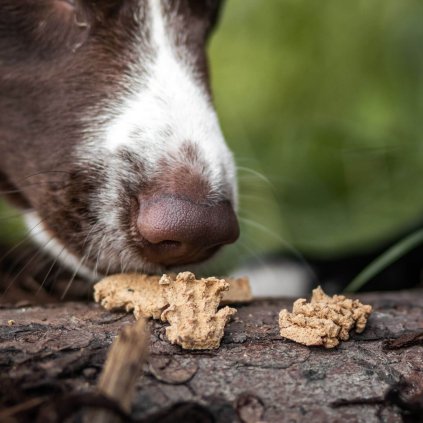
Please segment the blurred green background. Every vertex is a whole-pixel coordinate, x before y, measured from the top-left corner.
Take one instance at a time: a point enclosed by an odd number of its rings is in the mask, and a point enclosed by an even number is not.
[[[423,134],[423,2],[419,0],[227,0],[220,25],[210,45],[212,75],[215,101],[227,141],[234,152],[239,167],[240,187],[240,211],[243,235],[234,255],[245,257],[268,251],[288,248],[322,257],[368,249],[423,214]]]

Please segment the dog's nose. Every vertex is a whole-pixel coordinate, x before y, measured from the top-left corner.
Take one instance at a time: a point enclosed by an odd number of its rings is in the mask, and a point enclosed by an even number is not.
[[[143,255],[151,262],[166,266],[182,265],[201,261],[209,257],[218,250],[221,246],[235,242],[239,235],[239,225],[233,208],[229,201],[223,201],[213,205],[200,204],[179,196],[167,195],[148,199],[142,198],[137,219],[137,228],[144,241],[142,248]]]

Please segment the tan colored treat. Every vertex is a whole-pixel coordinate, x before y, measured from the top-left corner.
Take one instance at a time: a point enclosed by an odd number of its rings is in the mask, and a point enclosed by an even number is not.
[[[188,271],[177,275],[149,276],[138,274],[123,274],[107,277],[94,286],[94,299],[108,310],[121,309],[128,311],[133,311],[136,318],[145,317],[151,317],[155,319],[169,320],[171,325],[167,330],[167,334],[171,342],[180,344],[185,348],[205,349],[218,347],[223,333],[224,326],[230,317],[237,310],[226,307],[221,310],[217,311],[217,307],[223,302],[245,302],[252,299],[248,278],[231,279],[227,282],[223,279],[211,278],[196,280],[194,275]],[[193,325],[193,318],[197,319]]]
[[[285,308],[280,313],[279,318],[280,334],[284,337],[308,346],[316,346],[321,345],[327,348],[331,348],[339,344],[338,338],[340,330],[339,326],[327,319],[320,319],[316,317],[307,317],[303,315],[297,315],[293,313],[289,313]]]
[[[141,317],[159,319],[163,310],[168,304],[162,285],[159,284],[160,276],[150,276],[139,274],[119,274],[104,278],[94,286],[94,300],[99,303],[108,310],[123,309],[127,311],[133,311],[137,319]]]
[[[349,331],[354,327],[355,323],[352,311],[346,308],[342,308],[340,305],[328,303],[306,303],[306,299],[300,299],[295,301],[293,307],[293,313],[297,315],[300,314],[309,317],[316,317],[320,319],[327,319],[333,322],[340,327],[339,336],[341,340],[349,340]]]
[[[229,283],[229,289],[223,293],[223,297],[221,303],[222,304],[245,303],[251,302],[253,298],[251,289],[248,277],[244,276],[239,278],[225,278],[225,281]]]
[[[187,349],[211,349],[218,348],[224,333],[224,327],[232,315],[236,313],[236,309],[225,307],[217,311],[219,305],[222,299],[223,292],[229,289],[229,283],[222,279],[211,278],[196,280],[194,275],[188,271],[177,275],[176,280],[168,282],[167,298],[170,306],[162,312],[161,320],[170,322],[170,326],[166,328],[166,334],[170,342],[178,344]]]
[[[177,278],[175,274],[159,276],[150,276],[142,274],[117,274],[105,278],[99,282],[94,287],[94,299],[108,310],[112,310],[123,309],[127,311],[134,311],[135,317],[151,317],[155,319],[159,319],[162,311],[167,304],[164,285],[168,284]],[[229,284],[229,290],[224,291],[221,304],[244,303],[252,300],[252,295],[248,277],[230,278],[225,279]],[[217,278],[210,278],[214,280]]]
[[[342,295],[336,295],[332,297],[326,295],[320,286],[313,291],[312,298],[308,304],[305,299],[299,299],[294,302],[292,314],[285,310],[281,311],[279,317],[279,323],[281,331],[281,335],[287,338],[306,345],[321,345],[327,348],[331,348],[339,344],[339,341],[349,339],[349,333],[354,327],[357,333],[361,333],[364,329],[372,309],[371,305],[364,305],[358,300],[349,299]]]
[[[333,301],[333,298],[332,298],[326,294],[320,286],[319,286],[312,291],[312,296],[310,302],[323,302],[327,303]]]
[[[314,290],[311,301],[313,303],[325,302],[340,306],[342,315],[346,318],[350,318],[354,321],[353,328],[355,325],[355,330],[358,334],[364,331],[368,318],[372,311],[372,306],[363,304],[357,299],[349,299],[342,295],[335,295],[332,297],[327,296],[320,286]],[[348,324],[344,323],[345,327]]]

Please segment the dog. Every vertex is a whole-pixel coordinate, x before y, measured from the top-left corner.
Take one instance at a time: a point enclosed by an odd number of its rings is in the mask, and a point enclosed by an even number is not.
[[[212,101],[206,50],[207,41],[218,20],[222,4],[219,0],[3,0],[0,4],[0,182],[3,193],[23,212],[30,237],[41,249],[72,272],[88,280],[116,272],[158,272],[206,260],[227,244],[235,242],[238,237],[236,168],[232,154],[226,145]]]

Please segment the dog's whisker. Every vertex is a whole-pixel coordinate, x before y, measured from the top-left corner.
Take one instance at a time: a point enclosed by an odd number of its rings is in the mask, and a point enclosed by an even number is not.
[[[42,249],[38,249],[35,253],[33,253],[31,258],[25,261],[25,264],[24,264],[6,287],[2,294],[3,298],[7,293],[8,291],[12,286],[18,278],[24,271],[34,260],[36,258],[42,254]],[[45,248],[47,245],[51,240],[50,240],[41,247]]]
[[[85,254],[80,260],[68,283],[65,288],[60,298],[61,301],[63,301],[72,285],[79,271],[87,257]]]
[[[241,221],[257,229],[261,230],[261,231],[279,242],[285,247],[305,266],[305,270],[315,279],[315,273],[308,262],[300,251],[287,241],[263,225],[256,222],[250,219],[246,218],[240,217],[240,221]]]
[[[42,282],[39,287],[36,293],[37,294],[42,290],[49,276],[57,262],[62,253],[65,251],[65,247],[63,247],[59,253],[56,256],[53,261],[44,277]]]
[[[94,270],[94,274],[97,278],[98,275],[97,270],[98,272],[99,261],[101,253],[102,255],[103,244],[106,238],[106,233],[102,238],[100,244],[98,248],[96,261],[95,264]]]
[[[11,219],[11,220],[16,219],[16,220],[20,220],[24,215],[33,213],[33,210],[29,209],[27,210],[23,210],[18,213],[4,216],[0,216],[0,221],[3,221]],[[1,191],[0,194],[1,196]]]
[[[45,185],[48,186],[52,184],[62,184],[61,187],[62,189],[68,187],[70,183],[66,182],[67,184],[66,186],[64,181],[55,181],[50,180],[48,181],[42,181],[30,183],[29,184],[21,185],[19,189],[9,190],[0,191],[0,195],[22,194],[23,194],[25,189],[30,188],[37,187]]]
[[[25,180],[33,177],[51,173],[59,173],[69,175],[70,173],[69,171],[61,170],[47,170],[43,171],[40,171],[26,176],[22,179]],[[72,162],[68,162],[66,163],[61,163],[64,164],[68,164]]]
[[[64,246],[59,253],[60,254],[57,254],[55,258],[43,280],[43,281],[40,286],[39,290],[41,290],[49,275],[53,269],[59,258],[66,249],[66,247]],[[93,231],[97,226],[97,224],[95,224],[88,233],[83,244],[83,248],[84,247],[86,243],[88,238]]]
[[[93,245],[92,243],[89,249],[86,254],[83,255],[71,277],[60,299],[63,301],[66,295],[80,270],[84,263],[89,257],[91,253],[92,245]],[[88,234],[87,237],[88,239]]]
[[[33,234],[34,231],[52,215],[50,214],[41,220],[36,224],[29,229],[27,231],[24,235],[24,238],[4,253],[0,258],[0,263],[4,261],[11,253],[15,251],[31,238],[32,238]],[[39,231],[44,233],[44,230]]]
[[[237,170],[249,173],[257,178],[262,181],[270,185],[272,185],[272,184],[268,178],[267,176],[266,176],[262,173],[254,169],[242,166],[236,166]]]

